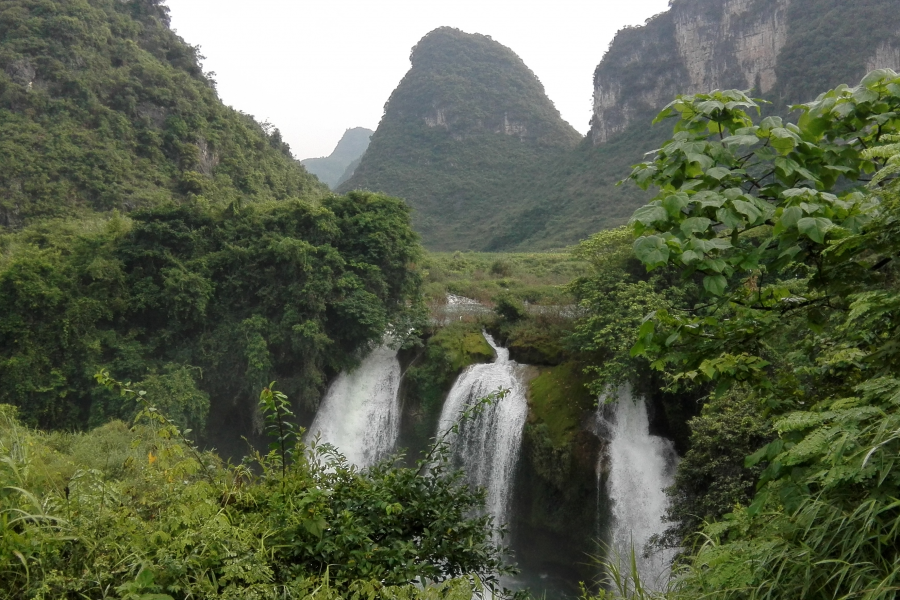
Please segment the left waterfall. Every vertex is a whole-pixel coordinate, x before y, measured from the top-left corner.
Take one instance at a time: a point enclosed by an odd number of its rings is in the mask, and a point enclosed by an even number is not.
[[[401,415],[398,393],[401,375],[401,369],[396,350],[384,345],[371,352],[354,371],[340,373],[330,386],[307,434],[307,440],[313,440],[318,435],[321,443],[331,443],[353,464],[361,468],[370,466],[386,456],[394,449],[399,432]]]

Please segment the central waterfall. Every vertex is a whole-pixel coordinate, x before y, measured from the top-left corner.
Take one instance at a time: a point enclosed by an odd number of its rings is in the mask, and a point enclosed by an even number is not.
[[[353,464],[361,468],[369,466],[388,455],[394,448],[400,429],[401,413],[398,392],[401,375],[401,369],[396,350],[382,345],[368,355],[354,371],[341,373],[330,386],[309,430],[308,440],[320,435],[320,442],[332,444]]]
[[[629,390],[624,388],[619,390],[619,399],[615,404],[604,406],[602,397],[598,416],[609,435],[608,452],[609,468],[607,487],[612,506],[611,547],[611,560],[618,560],[627,573],[632,547],[643,586],[649,589],[661,589],[664,585],[676,550],[655,551],[645,557],[645,547],[653,535],[663,533],[664,527],[663,518],[669,501],[663,490],[673,484],[678,457],[670,440],[650,434],[647,404],[643,398],[633,398]]]
[[[521,367],[509,358],[509,351],[497,345],[489,334],[485,338],[498,355],[493,363],[469,366],[459,377],[452,388],[442,409],[438,431],[439,436],[453,427],[465,410],[487,395],[501,388],[511,390],[507,396],[487,408],[474,419],[468,419],[461,423],[458,433],[448,438],[454,463],[465,470],[470,484],[483,487],[487,492],[486,508],[497,526],[506,523],[510,494],[524,426],[528,412],[525,387],[520,376]]]

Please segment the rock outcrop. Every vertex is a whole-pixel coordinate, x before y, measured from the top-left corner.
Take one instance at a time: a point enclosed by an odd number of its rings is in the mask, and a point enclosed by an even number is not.
[[[727,88],[749,89],[756,96],[783,104],[808,100],[812,90],[823,91],[840,83],[854,83],[872,68],[900,68],[900,16],[890,0],[862,0],[850,3],[833,0],[672,0],[670,9],[648,20],[645,26],[621,30],[595,72],[594,113],[590,137],[595,145],[609,141],[637,119],[648,119],[678,94],[689,94]]]
[[[900,72],[900,41],[892,43],[890,42],[884,42],[877,47],[872,55],[866,62],[866,67],[867,71],[878,69],[891,69]]]

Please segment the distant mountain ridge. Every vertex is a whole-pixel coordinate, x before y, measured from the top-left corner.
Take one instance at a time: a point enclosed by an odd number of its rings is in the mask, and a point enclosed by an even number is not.
[[[337,190],[368,189],[402,197],[413,207],[413,221],[425,244],[433,249],[488,248],[496,237],[509,234],[506,213],[517,208],[530,187],[546,175],[551,164],[576,146],[582,137],[562,119],[536,77],[517,55],[489,37],[444,27],[427,34],[411,51],[411,68],[386,103],[385,113],[355,174]]]
[[[645,25],[620,30],[595,71],[592,128],[586,137],[577,136],[558,116],[534,76],[511,51],[488,38],[443,27],[429,34],[412,50],[413,67],[391,96],[383,119],[357,172],[341,189],[364,188],[384,191],[405,198],[414,209],[414,223],[428,246],[436,249],[535,250],[566,247],[601,229],[622,224],[649,196],[632,185],[616,186],[646,152],[658,147],[672,132],[667,123],[651,126],[652,117],[678,94],[736,87],[772,102],[763,110],[786,115],[789,105],[814,99],[818,94],[843,82],[854,86],[872,68],[900,68],[900,13],[894,0],[672,0],[669,10],[649,19]],[[528,74],[539,93],[526,94],[505,76],[512,71]],[[517,139],[521,144],[500,143]]]
[[[334,189],[349,178],[352,174],[369,145],[373,131],[367,128],[357,127],[346,130],[336,147],[328,157],[308,158],[300,161],[304,167],[332,189]]]

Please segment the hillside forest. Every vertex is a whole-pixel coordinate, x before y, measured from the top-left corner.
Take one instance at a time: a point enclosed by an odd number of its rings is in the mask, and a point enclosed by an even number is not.
[[[449,436],[510,398],[509,388],[486,393],[460,413],[449,430],[435,432],[442,404],[461,372],[499,356],[482,332],[501,342],[515,362],[531,365],[525,438],[531,517],[549,531],[580,527],[598,480],[592,461],[603,445],[582,431],[581,421],[629,389],[654,400],[681,459],[670,488],[665,530],[627,558],[598,553],[589,567],[581,551],[560,551],[557,559],[593,573],[575,593],[583,600],[636,599],[895,598],[900,590],[900,349],[896,341],[900,324],[900,74],[881,68],[779,112],[747,90],[719,90],[675,96],[656,118],[667,140],[646,146],[647,159],[618,175],[644,203],[623,227],[601,230],[562,253],[427,252],[406,201],[370,190],[331,191],[294,159],[277,129],[223,105],[194,48],[173,33],[161,0],[9,0],[0,6],[0,589],[9,600],[446,599],[538,597],[516,580],[528,552],[485,508],[488,497],[453,461]],[[352,371],[382,344],[398,350],[404,410],[399,449],[362,469],[333,445],[303,434],[336,376]],[[665,582],[645,581],[635,557],[666,549],[677,555]],[[482,307],[476,314],[446,318],[452,296]],[[545,134],[569,147],[573,133],[564,127]],[[586,480],[571,475],[589,462]]]

